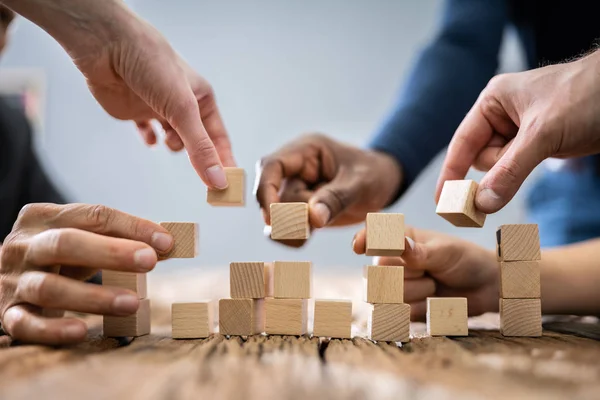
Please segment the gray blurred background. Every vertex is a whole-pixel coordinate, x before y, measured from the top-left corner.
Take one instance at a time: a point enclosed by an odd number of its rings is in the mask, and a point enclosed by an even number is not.
[[[312,260],[317,271],[335,268],[353,269],[369,262],[367,258],[354,255],[350,248],[352,238],[359,226],[316,233],[303,249],[293,250],[271,242],[263,236],[263,222],[252,193],[254,166],[257,160],[302,133],[318,131],[359,146],[363,146],[391,109],[400,86],[417,51],[433,36],[443,1],[357,0],[261,1],[136,0],[128,2],[134,10],[158,28],[185,59],[214,85],[220,107],[233,142],[234,152],[238,162],[248,173],[246,208],[213,208],[206,204],[206,189],[191,167],[186,155],[170,153],[163,145],[150,150],[143,145],[132,124],[113,120],[97,104],[87,89],[83,78],[60,47],[43,31],[22,19],[17,20],[12,39],[0,65],[11,68],[33,68],[44,70],[46,85],[45,119],[38,140],[38,151],[54,179],[73,201],[104,204],[155,221],[197,221],[200,225],[200,256],[194,260],[175,260],[162,263],[157,268],[163,272],[190,267],[212,268],[226,265],[231,261]],[[524,220],[520,196],[498,215],[489,217],[483,229],[457,229],[435,214],[433,192],[441,160],[439,156],[402,200],[389,211],[404,213],[408,224],[458,235],[489,248],[493,247],[495,226]],[[511,32],[507,32],[502,54],[502,71],[521,70],[521,53]],[[481,175],[473,172],[470,177],[478,180]]]

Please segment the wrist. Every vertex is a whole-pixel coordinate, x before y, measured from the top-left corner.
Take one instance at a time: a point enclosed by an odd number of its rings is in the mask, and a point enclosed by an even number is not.
[[[402,165],[393,157],[386,153],[374,150],[369,151],[369,153],[373,158],[373,162],[376,166],[375,171],[378,171],[375,175],[376,188],[378,195],[382,202],[381,208],[384,208],[392,204],[398,196],[404,180],[404,175]]]

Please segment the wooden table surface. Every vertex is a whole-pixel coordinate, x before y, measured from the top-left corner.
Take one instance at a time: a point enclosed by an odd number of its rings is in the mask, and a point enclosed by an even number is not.
[[[600,399],[600,341],[588,338],[600,336],[598,323],[564,322],[549,323],[542,338],[504,338],[494,328],[495,316],[471,321],[471,327],[483,327],[487,329],[472,329],[468,337],[451,339],[426,337],[422,324],[413,324],[413,340],[401,347],[393,343],[377,343],[358,337],[352,340],[329,340],[307,337],[263,336],[225,338],[218,334],[203,340],[170,340],[169,302],[176,291],[169,289],[173,281],[161,278],[151,280],[153,331],[151,335],[134,339],[106,339],[101,336],[101,317],[83,316],[90,328],[88,341],[77,346],[58,348],[12,344],[8,337],[0,337],[0,399],[7,399],[272,399],[507,399]],[[198,287],[217,287],[215,280],[222,282],[223,276],[184,281],[198,293]],[[354,332],[361,334],[363,314],[356,314]],[[557,333],[562,330],[576,334]]]

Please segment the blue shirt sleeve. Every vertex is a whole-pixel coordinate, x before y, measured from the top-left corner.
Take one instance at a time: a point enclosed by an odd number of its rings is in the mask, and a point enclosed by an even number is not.
[[[428,164],[449,142],[456,129],[487,83],[498,69],[498,55],[508,16],[506,0],[446,0],[439,31],[431,43],[425,47],[417,59],[402,90],[395,109],[371,141],[368,147],[389,154],[399,161],[404,171],[404,182],[397,196],[404,192]]]

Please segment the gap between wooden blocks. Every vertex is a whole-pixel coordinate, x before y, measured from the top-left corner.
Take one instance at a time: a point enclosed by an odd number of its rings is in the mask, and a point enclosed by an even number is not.
[[[198,224],[189,222],[161,222],[160,225],[170,232],[174,239],[174,243],[173,247],[169,253],[164,255],[159,255],[159,260],[163,260],[173,258],[193,258],[197,256],[198,252]]]
[[[436,209],[436,213],[449,222],[458,227],[483,227],[487,215],[477,210],[475,206],[475,198],[478,187],[478,184],[472,180],[449,180],[444,183]]]
[[[245,172],[243,168],[225,167],[224,170],[228,183],[228,187],[222,190],[212,189],[207,189],[207,202],[214,206],[245,206]]]
[[[380,213],[368,213],[366,219],[366,256],[401,256],[405,248],[404,219],[404,214]]]

